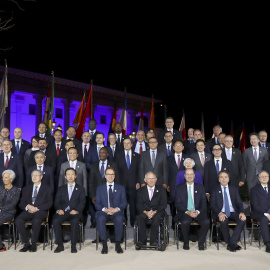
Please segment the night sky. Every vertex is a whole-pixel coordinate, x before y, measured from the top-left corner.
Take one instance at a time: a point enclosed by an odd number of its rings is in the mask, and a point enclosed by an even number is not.
[[[268,97],[261,97],[269,92],[269,69],[265,68],[268,63],[269,53],[266,54],[264,36],[260,35],[257,28],[245,21],[235,21],[233,16],[223,21],[211,18],[206,15],[199,18],[193,14],[189,16],[175,7],[155,4],[155,6],[137,5],[121,5],[104,3],[97,8],[87,1],[39,1],[34,2],[22,2],[23,12],[13,6],[6,10],[12,10],[15,25],[12,29],[1,33],[0,48],[13,48],[6,51],[1,51],[0,65],[4,65],[4,59],[7,59],[8,67],[26,70],[47,75],[53,70],[56,77],[88,83],[93,79],[93,84],[122,91],[126,88],[127,92],[137,94],[162,100],[167,108],[167,115],[175,118],[175,128],[179,128],[183,108],[186,116],[186,127],[201,128],[201,113],[204,114],[206,137],[212,136],[212,127],[219,122],[225,132],[229,133],[232,119],[236,137],[244,121],[247,133],[263,129],[270,130],[268,102]],[[164,122],[164,107],[155,106],[156,115],[156,126],[162,127]],[[62,2],[56,6],[56,2]]]

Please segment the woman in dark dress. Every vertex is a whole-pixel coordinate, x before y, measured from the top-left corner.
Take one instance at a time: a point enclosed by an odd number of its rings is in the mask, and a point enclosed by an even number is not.
[[[15,178],[15,173],[11,170],[5,170],[2,174],[3,184],[5,185],[0,185],[0,251],[5,251],[6,249],[5,245],[2,242],[3,226],[4,228],[3,223],[10,221],[13,219],[16,213],[16,207],[18,203],[20,196],[21,189],[16,187],[12,185],[12,182]]]

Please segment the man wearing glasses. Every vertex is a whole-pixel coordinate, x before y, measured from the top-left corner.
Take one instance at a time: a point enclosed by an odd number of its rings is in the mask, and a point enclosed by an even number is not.
[[[114,183],[115,175],[115,170],[111,167],[106,169],[105,173],[106,183],[102,185],[97,187],[96,195],[95,199],[96,217],[97,229],[99,233],[103,246],[101,253],[104,254],[108,253],[107,239],[106,228],[106,222],[110,221],[114,223],[115,237],[115,251],[118,253],[123,253],[123,251],[120,244],[123,233],[123,222],[125,221],[124,214],[124,210],[127,206],[127,202],[125,190],[124,186],[116,183]]]

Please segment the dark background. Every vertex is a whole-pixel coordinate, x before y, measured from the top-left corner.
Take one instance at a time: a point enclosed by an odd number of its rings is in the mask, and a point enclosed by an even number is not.
[[[103,3],[99,6],[94,6],[87,1],[38,1],[32,2],[19,1],[24,11],[19,9],[8,1],[2,1],[6,9],[5,17],[12,13],[15,25],[10,30],[1,32],[0,48],[11,48],[7,50],[1,50],[1,66],[6,58],[8,67],[16,68],[48,75],[53,71],[56,77],[88,83],[93,79],[93,84],[128,92],[158,99],[167,106],[155,105],[156,119],[156,127],[163,127],[165,114],[175,118],[175,128],[179,128],[183,109],[186,117],[186,127],[201,128],[201,112],[204,116],[206,138],[211,138],[213,125],[220,123],[224,132],[229,133],[232,120],[236,142],[238,141],[243,123],[246,129],[246,134],[263,129],[269,130],[268,110],[269,74],[269,54],[267,36],[263,31],[263,22],[252,17],[232,11],[228,14],[201,12],[194,9],[180,9],[172,5],[122,5]]]

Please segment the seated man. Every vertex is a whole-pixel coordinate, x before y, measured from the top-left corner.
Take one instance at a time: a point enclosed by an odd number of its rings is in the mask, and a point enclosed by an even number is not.
[[[95,199],[96,217],[97,229],[99,233],[103,246],[101,253],[106,255],[108,252],[107,240],[106,231],[106,222],[110,221],[114,223],[115,237],[116,244],[115,245],[115,249],[117,253],[123,253],[120,243],[123,233],[123,222],[125,221],[124,214],[124,210],[127,206],[127,201],[124,186],[114,183],[115,175],[115,171],[112,167],[108,167],[105,172],[106,183],[102,185],[97,187],[96,195]]]
[[[228,186],[229,180],[229,173],[225,171],[220,171],[218,175],[218,179],[220,183],[212,192],[210,199],[210,206],[212,210],[213,214],[213,219],[220,222],[220,229],[222,233],[225,242],[229,251],[234,252],[241,249],[241,248],[237,243],[240,237],[242,231],[246,222],[246,217],[244,213],[243,203],[242,202],[239,193],[238,188],[232,185]],[[228,222],[230,221],[235,221],[237,224],[233,231],[231,238],[230,236]]]
[[[85,191],[84,187],[76,183],[75,184],[76,176],[76,170],[72,168],[67,168],[65,172],[65,177],[67,181],[67,184],[60,186],[57,191],[55,198],[54,207],[56,209],[56,213],[53,217],[52,223],[54,228],[57,247],[53,253],[58,253],[64,250],[63,242],[63,238],[62,227],[61,223],[65,221],[69,221],[71,225],[71,253],[77,253],[76,244],[78,238],[79,226],[79,221],[82,220],[82,212],[85,206]]]
[[[21,237],[22,243],[24,243],[24,247],[19,252],[25,252],[29,251],[32,252],[36,252],[37,249],[36,244],[38,239],[41,226],[41,223],[46,220],[49,210],[52,206],[53,202],[53,191],[51,187],[47,185],[41,183],[43,175],[42,171],[38,170],[34,170],[31,175],[33,184],[27,186],[23,188],[22,192],[22,196],[20,200],[19,207],[22,211],[15,220],[15,224],[18,230]],[[32,225],[32,230],[31,245],[30,245],[25,225],[25,221],[31,221]]]
[[[162,186],[156,185],[157,179],[156,175],[152,172],[146,173],[144,181],[145,181],[147,185],[137,190],[137,200],[136,207],[138,212],[137,219],[139,240],[137,244],[138,246],[142,245],[146,245],[147,236],[146,233],[146,226],[149,220],[151,220],[150,245],[153,246],[157,246],[158,231],[160,223],[163,218],[165,214],[165,210],[167,206],[167,197],[166,190]]]
[[[194,183],[195,175],[193,169],[186,169],[185,174],[186,183],[184,183],[177,185],[175,195],[175,206],[177,210],[177,214],[175,217],[175,222],[180,221],[181,223],[181,229],[183,236],[184,243],[183,248],[185,250],[189,250],[189,237],[190,225],[192,222],[196,222],[200,225],[198,245],[200,250],[205,250],[204,244],[208,230],[210,225],[210,221],[207,216],[207,208],[205,190],[202,184]]]
[[[260,230],[264,244],[265,244],[267,253],[270,253],[270,235],[269,231],[270,213],[270,197],[269,176],[268,172],[267,172],[263,170],[259,173],[258,178],[260,183],[255,185],[251,190],[250,194],[251,208],[251,217],[254,219],[258,220],[260,223]]]

